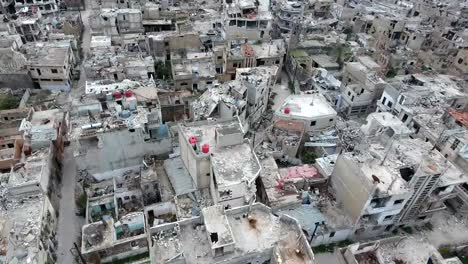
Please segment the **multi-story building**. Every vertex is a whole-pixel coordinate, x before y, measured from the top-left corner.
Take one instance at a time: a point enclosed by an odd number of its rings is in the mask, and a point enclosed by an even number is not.
[[[178,50],[170,53],[171,61],[170,61],[172,73],[172,78],[174,82],[174,88],[177,90],[187,90],[204,91],[208,85],[212,84],[216,77],[216,70],[213,61],[214,57],[212,52],[189,51],[183,50]]]
[[[278,39],[267,42],[263,42],[259,44],[252,43],[234,44],[229,44],[223,57],[223,73],[232,80],[236,78],[236,69],[241,68],[248,68],[264,66],[276,66],[281,68],[283,64],[283,60],[286,50],[285,45],[283,40]]]
[[[304,122],[306,132],[316,132],[325,131],[333,128],[336,123],[337,113],[328,102],[323,95],[317,93],[309,94],[291,95],[285,99],[284,103],[274,112],[274,120],[295,120]]]
[[[109,84],[109,81],[95,82],[87,82],[85,90],[88,95],[73,107],[76,117],[72,122],[74,129],[72,134],[78,150],[75,156],[78,168],[87,171],[89,175],[97,180],[104,180],[139,166],[145,155],[165,156],[172,151],[171,138],[167,125],[162,124],[160,107],[154,83],[150,81],[142,82],[126,80]],[[119,141],[122,144],[114,144]],[[104,122],[109,125],[103,126]]]
[[[269,9],[269,1],[261,0],[256,1],[252,0],[224,0],[224,30],[226,35],[226,39],[231,40],[267,40],[271,39],[270,33],[272,29],[272,23],[273,17]]]
[[[146,172],[141,169],[127,171],[123,176],[116,176],[110,179],[94,184],[87,190],[86,223],[82,228],[82,245],[81,252],[86,260],[95,263],[99,261],[122,261],[137,256],[143,258],[148,255],[148,246],[146,237],[145,216],[144,210],[146,206],[151,206],[153,202],[160,203],[160,199],[148,200],[152,203],[147,205],[145,197],[147,194],[159,196],[159,189],[148,189],[143,183],[142,175]],[[156,188],[158,183],[156,180],[152,185],[156,183]]]
[[[431,144],[420,139],[412,139],[407,137],[408,131],[399,119],[387,120],[385,117],[382,121],[386,124],[387,129],[368,129],[374,122],[369,122],[367,126],[362,128],[364,132],[373,133],[370,142],[363,145],[366,150],[361,149],[339,155],[331,179],[339,200],[345,204],[344,208],[349,212],[356,221],[355,236],[372,236],[393,230],[396,226],[417,224],[429,220],[434,213],[445,209],[444,201],[454,197],[454,189],[467,181],[467,176],[455,166],[446,160],[443,155],[433,148]]]
[[[40,43],[29,45],[27,49],[25,48],[27,60],[27,68],[34,83],[39,87],[43,89],[59,91],[67,91],[71,90],[72,72],[75,62],[75,58],[70,43],[66,41],[65,42],[47,43]]]
[[[60,110],[37,111],[31,110],[23,120],[18,130],[23,138],[15,141],[15,158],[8,168],[3,167],[1,171],[2,185],[0,189],[3,195],[1,220],[3,227],[11,231],[0,235],[3,249],[1,254],[6,263],[45,263],[57,261],[57,244],[58,211],[60,207],[60,194],[54,191],[60,189],[61,183],[63,151],[67,125],[65,113]],[[14,120],[19,117],[11,113],[4,116]],[[2,159],[6,156],[2,149]],[[6,164],[2,160],[2,166]]]
[[[18,17],[10,22],[16,33],[20,35],[23,43],[30,42],[41,41],[44,35],[43,29],[41,26],[41,22],[42,12],[35,9],[27,9],[25,10],[21,10],[17,13]]]
[[[104,79],[118,81],[122,81],[125,79],[140,80],[144,80],[155,77],[155,64],[153,58],[150,56],[143,56],[139,53],[135,52],[129,52],[117,47],[112,47],[104,51],[99,51],[95,49],[92,55],[88,56],[87,60],[83,63],[86,76],[88,80],[100,80]]]
[[[337,107],[341,113],[342,111],[345,115],[350,116],[364,114],[372,112],[375,110],[375,103],[381,96],[386,84],[379,76],[379,74],[373,67],[369,68],[369,64],[364,64],[360,62],[351,62],[345,64],[343,74],[340,102]]]
[[[137,34],[143,32],[142,19],[142,14],[141,10],[137,9],[126,8],[124,9],[103,9],[94,13],[90,15],[89,19],[92,32],[96,34],[102,34],[107,36],[111,36],[114,42],[118,42],[120,41],[119,37],[121,37],[127,34]]]
[[[18,10],[25,7],[33,9],[39,9],[42,14],[49,14],[54,13],[59,11],[58,1],[54,0],[49,0],[45,1],[39,0],[15,0],[15,8]]]
[[[179,125],[179,133],[180,155],[184,165],[188,171],[194,182],[197,189],[209,189],[213,200],[215,204],[220,204],[227,208],[231,208],[247,204],[255,199],[256,186],[255,181],[259,176],[261,170],[261,166],[255,153],[250,146],[249,142],[243,139],[244,133],[243,128],[239,122],[237,120],[219,122],[201,121],[183,125]]]
[[[299,23],[303,17],[305,8],[307,10],[306,1],[284,1],[278,1],[276,4],[276,25],[279,29],[279,32],[284,34],[289,33],[292,29],[294,23]]]
[[[396,116],[412,130],[414,134],[423,139],[428,140],[434,144],[438,139],[443,131],[444,127],[441,121],[447,107],[451,107],[456,110],[460,110],[465,108],[467,104],[466,95],[459,84],[458,79],[450,76],[444,75],[429,76],[429,75],[416,74],[397,77],[387,85],[381,97],[377,102],[377,111],[387,111]]]

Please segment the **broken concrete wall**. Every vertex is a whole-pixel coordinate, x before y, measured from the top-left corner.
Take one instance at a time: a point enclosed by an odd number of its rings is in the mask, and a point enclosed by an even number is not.
[[[129,11],[124,13],[125,12],[118,13],[116,17],[116,21],[118,29],[119,34],[143,32],[142,19],[142,15],[140,11],[138,10],[140,12],[134,12],[135,10],[130,9]]]
[[[346,229],[334,230],[334,235],[330,238],[331,229],[330,232],[325,232],[322,234],[317,233],[312,242],[311,241],[311,246],[316,246],[334,243],[346,240],[347,239],[353,235],[353,228],[349,227],[351,228]]]
[[[247,189],[247,185],[243,181],[238,183],[234,183],[227,186],[226,185],[220,186],[218,184],[217,196],[219,199],[219,203],[228,208],[232,208],[239,207],[245,205],[245,196],[249,191],[255,192],[255,185],[252,186],[250,190]]]
[[[178,121],[183,120],[186,115],[186,111],[185,106],[184,104],[180,104],[176,105],[162,105],[161,108],[162,120],[164,123],[167,122]]]
[[[200,38],[198,34],[185,34],[181,35],[170,37],[169,42],[169,46],[171,51],[180,50],[194,49],[197,50],[201,48],[203,46],[200,40]]]
[[[20,161],[22,155],[23,139],[16,139],[14,143],[14,147],[11,151],[12,155],[8,158],[2,158],[0,161],[0,171],[4,171],[8,172],[11,168],[13,166],[18,162]],[[3,156],[3,148],[0,152]],[[11,150],[6,150],[9,151]]]
[[[80,141],[79,143],[85,152],[76,157],[77,163],[79,169],[87,169],[93,176],[102,180],[109,176],[106,172],[118,170],[124,168],[140,165],[145,155],[166,155],[172,151],[172,146],[170,137],[159,140],[153,140],[145,141],[145,135],[141,129],[136,129],[133,133],[128,130],[119,130],[106,133],[99,135],[99,140],[91,142]]]
[[[155,60],[160,61],[164,61],[166,60],[166,56],[169,52],[168,48],[169,44],[165,44],[169,42],[164,39],[160,39],[156,36],[148,35],[146,41],[150,51],[150,54],[154,56]]]
[[[158,5],[150,2],[148,4],[147,2],[143,9],[143,19],[146,20],[155,20],[160,19],[160,14],[159,9],[162,8]]]
[[[116,243],[109,247],[93,252],[84,255],[85,259],[90,263],[112,263],[121,260],[124,264],[127,261],[123,261],[133,256],[139,255],[148,252],[148,242],[145,234],[138,236],[131,239],[125,239],[125,241],[119,241],[120,243]]]
[[[332,184],[336,191],[337,200],[342,203],[343,207],[351,218],[353,222],[356,222],[361,216],[363,210],[368,203],[369,199],[371,199],[374,191],[374,186],[369,185],[369,183],[365,181],[364,176],[356,163],[344,158],[341,154],[336,161],[336,165],[331,177]]]

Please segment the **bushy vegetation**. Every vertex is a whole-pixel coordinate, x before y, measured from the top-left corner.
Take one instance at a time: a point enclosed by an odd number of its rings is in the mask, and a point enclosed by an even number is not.
[[[171,68],[170,63],[164,63],[160,61],[157,61],[155,64],[155,72],[156,76],[158,79],[171,80],[172,78],[172,72]]]
[[[404,226],[403,228],[402,226],[402,230],[407,233],[409,234],[413,234],[413,230],[412,227],[408,226]]]
[[[21,99],[15,96],[3,95],[1,96],[0,97],[0,110],[3,110],[14,109],[18,107]]]
[[[388,78],[392,78],[396,76],[398,72],[398,69],[392,68],[394,67],[390,67],[386,74],[387,79]]]
[[[332,252],[335,246],[335,244],[331,243],[333,244],[324,245],[320,245],[312,248],[312,251],[315,253],[323,253]]]
[[[141,260],[149,258],[149,253],[147,252],[145,253],[144,253],[133,256],[118,260],[114,260],[110,262],[106,262],[104,263],[121,264],[130,263]]]
[[[313,252],[316,253],[322,253],[333,252],[335,247],[341,248],[346,247],[354,242],[350,240],[345,240],[337,243],[333,243],[325,245],[320,245],[312,248]]]
[[[76,200],[76,204],[78,211],[78,215],[85,217],[86,213],[87,199],[87,195],[84,193],[83,192]]]
[[[463,264],[468,264],[468,256],[461,251],[458,252],[453,248],[449,246],[440,246],[438,250],[444,259],[450,258],[457,257],[460,259]]]
[[[315,160],[318,158],[316,154],[312,151],[304,151],[302,157],[303,155],[302,159],[305,164],[315,164]]]

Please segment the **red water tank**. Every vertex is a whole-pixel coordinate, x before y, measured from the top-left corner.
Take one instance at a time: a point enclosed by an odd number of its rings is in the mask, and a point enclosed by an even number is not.
[[[197,138],[193,136],[190,136],[189,139],[189,143],[193,145],[197,143]]]
[[[289,107],[285,107],[284,109],[284,113],[287,114],[291,113],[290,112],[290,108]]]
[[[207,153],[209,153],[209,145],[207,144],[203,144],[202,147],[202,152],[206,154]]]
[[[128,90],[125,91],[125,97],[130,97],[134,94],[133,93],[132,91],[128,89]]]
[[[119,99],[123,96],[122,95],[120,91],[115,91],[114,93],[114,97],[115,99]]]

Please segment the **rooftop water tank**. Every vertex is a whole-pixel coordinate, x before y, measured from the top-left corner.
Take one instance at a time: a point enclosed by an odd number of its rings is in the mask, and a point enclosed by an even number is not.
[[[209,145],[207,144],[203,144],[202,147],[202,153],[206,153],[205,154],[209,153]]]
[[[197,138],[193,136],[190,136],[189,139],[189,143],[192,144],[192,145],[197,143]]]
[[[134,93],[130,90],[126,90],[125,93],[125,97],[131,97],[133,94]]]
[[[290,112],[290,108],[289,107],[285,107],[284,109],[284,113],[287,114],[291,113]]]
[[[114,93],[114,97],[115,99],[119,99],[123,96],[122,95],[120,91],[115,91]]]

